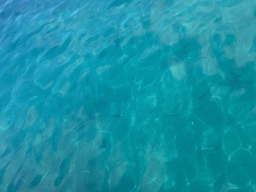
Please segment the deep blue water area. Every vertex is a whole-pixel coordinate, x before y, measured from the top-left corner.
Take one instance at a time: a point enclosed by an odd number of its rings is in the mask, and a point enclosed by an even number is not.
[[[0,192],[251,192],[256,191],[256,23],[256,1],[252,0],[86,0],[0,0]]]

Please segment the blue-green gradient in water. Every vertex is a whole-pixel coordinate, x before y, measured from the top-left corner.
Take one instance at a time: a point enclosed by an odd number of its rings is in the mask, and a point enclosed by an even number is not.
[[[256,2],[252,0],[86,0],[47,0],[43,1],[27,0],[0,0],[0,192],[232,192],[254,192],[256,187]]]

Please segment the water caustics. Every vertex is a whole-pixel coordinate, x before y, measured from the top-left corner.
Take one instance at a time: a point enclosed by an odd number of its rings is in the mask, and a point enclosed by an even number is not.
[[[0,191],[7,192],[171,192],[252,192],[256,190],[256,28],[256,2],[252,0],[114,0],[86,0],[26,1],[0,0]]]

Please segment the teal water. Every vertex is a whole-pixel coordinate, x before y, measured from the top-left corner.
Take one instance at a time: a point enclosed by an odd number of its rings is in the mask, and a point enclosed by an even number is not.
[[[0,192],[169,192],[256,192],[256,18],[256,2],[252,0],[130,0],[85,0],[58,0],[52,1],[0,0]]]

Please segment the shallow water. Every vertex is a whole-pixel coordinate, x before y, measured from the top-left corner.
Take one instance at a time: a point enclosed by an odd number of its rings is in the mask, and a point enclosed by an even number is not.
[[[200,192],[255,191],[256,179],[256,54],[256,3],[252,0],[217,0],[211,1],[179,0],[86,0],[26,1],[0,0],[0,191],[17,192],[43,191],[54,192],[175,192]]]

